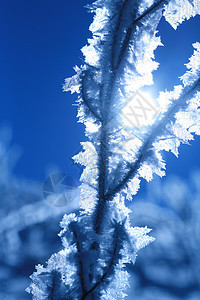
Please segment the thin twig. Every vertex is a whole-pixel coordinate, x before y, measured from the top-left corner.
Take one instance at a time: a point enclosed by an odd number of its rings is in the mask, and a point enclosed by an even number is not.
[[[153,143],[156,139],[162,132],[168,123],[169,118],[170,116],[170,121],[174,115],[175,116],[176,113],[180,107],[184,107],[189,99],[193,96],[194,93],[198,91],[200,84],[200,77],[193,85],[191,88],[185,88],[185,92],[183,91],[181,97],[180,95],[179,99],[172,103],[168,110],[159,121],[152,125],[152,129],[151,133],[147,136],[146,140],[143,145],[139,148],[138,152],[139,154],[137,159],[120,183],[111,191],[111,189],[105,196],[106,200],[112,200],[115,195],[123,189],[130,179],[132,179],[137,172],[140,167],[142,162],[152,154],[150,151],[152,147]]]
[[[85,274],[84,273],[83,264],[81,258],[81,249],[80,242],[78,240],[78,236],[76,231],[74,227],[74,225],[72,229],[76,242],[75,241],[78,253],[79,267],[79,274],[82,290],[83,294],[87,293],[86,292],[85,284],[84,279]]]
[[[87,99],[87,97],[84,91],[84,82],[86,78],[86,72],[84,72],[84,74],[82,78],[81,92],[82,99],[84,103],[87,107],[91,113],[92,113],[96,120],[99,120],[97,121],[102,122],[102,119],[98,114],[93,108],[91,104],[89,103],[89,99]]]
[[[146,11],[133,21],[127,31],[125,38],[123,42],[116,67],[116,69],[118,68],[121,63],[122,60],[124,56],[124,54],[129,44],[132,32],[136,25],[142,20],[150,13],[157,8],[158,8],[166,3],[170,1],[171,0],[159,0],[150,6]]]
[[[118,248],[118,233],[116,228],[115,231],[114,238],[115,242],[114,247],[113,254],[109,263],[108,267],[104,273],[101,277],[94,285],[90,290],[85,293],[81,299],[82,300],[86,299],[87,296],[91,294],[96,290],[99,285],[103,283],[111,271],[112,267],[114,266],[114,262],[116,255],[119,251],[116,250],[120,250]]]

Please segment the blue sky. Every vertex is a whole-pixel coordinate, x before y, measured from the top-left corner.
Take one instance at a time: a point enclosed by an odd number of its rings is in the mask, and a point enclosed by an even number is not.
[[[43,181],[45,177],[45,171],[49,165],[57,165],[60,169],[76,178],[79,176],[79,168],[73,167],[70,159],[80,148],[80,141],[85,140],[83,125],[77,124],[76,113],[76,106],[72,106],[77,96],[62,92],[62,86],[65,78],[73,75],[73,66],[82,64],[82,55],[79,49],[86,44],[87,39],[90,35],[88,28],[93,16],[88,14],[83,5],[93,1],[78,0],[74,1],[68,0],[7,0],[0,2],[0,34],[1,38],[0,57],[0,97],[1,101],[0,120],[0,125],[9,124],[13,130],[13,143],[21,146],[24,152],[15,170],[16,175],[37,180]],[[196,17],[182,24],[176,31],[167,23],[163,19],[159,27],[159,32],[165,47],[160,47],[156,52],[156,59],[160,64],[159,70],[154,72],[155,84],[152,93],[156,96],[159,90],[172,89],[174,84],[179,84],[178,76],[182,75],[186,70],[184,65],[193,52],[192,43],[200,40],[200,17]],[[200,140],[197,136],[191,147],[183,145],[180,149],[180,158],[178,159],[171,154],[165,154],[167,161],[167,174],[175,173],[186,177],[191,170],[200,166],[199,152],[200,148]]]

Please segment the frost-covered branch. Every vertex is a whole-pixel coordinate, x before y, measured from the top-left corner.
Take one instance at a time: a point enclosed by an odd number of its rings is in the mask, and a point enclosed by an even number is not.
[[[185,88],[182,92],[178,100],[172,103],[168,109],[155,124],[153,124],[149,131],[149,133],[143,142],[142,146],[139,148],[138,152],[137,159],[127,172],[125,176],[117,186],[113,188],[113,190],[108,192],[105,196],[106,200],[112,200],[113,197],[125,187],[129,180],[133,178],[137,173],[143,162],[152,156],[153,143],[161,136],[163,136],[167,126],[170,125],[175,117],[175,115],[180,109],[184,109],[187,105],[189,100],[194,96],[194,94],[198,92],[200,88],[200,78],[198,78],[193,85]],[[170,138],[166,136],[166,140]]]
[[[141,178],[150,181],[155,173],[161,176],[165,173],[165,164],[162,158],[162,150],[169,150],[178,156],[178,148],[181,142],[186,143],[193,138],[193,133],[200,134],[200,115],[199,111],[200,95],[199,89],[200,67],[200,46],[199,42],[193,45],[196,50],[187,65],[188,71],[181,77],[182,83],[171,92],[160,93],[156,109],[152,100],[148,100],[143,97],[137,100],[144,86],[153,84],[152,72],[158,68],[158,63],[154,61],[154,52],[158,46],[163,44],[157,34],[158,25],[162,17],[175,29],[184,21],[200,13],[200,5],[198,0],[97,0],[87,8],[95,15],[90,30],[93,36],[82,49],[84,57],[84,65],[75,68],[76,74],[65,80],[64,90],[78,93],[78,115],[79,121],[85,124],[88,141],[82,143],[83,151],[73,157],[75,163],[79,163],[85,167],[81,176],[80,214],[65,215],[61,224],[62,230],[60,234],[64,249],[51,257],[46,267],[39,266],[36,272],[31,277],[33,281],[28,291],[32,293],[35,299],[49,299],[49,281],[41,275],[47,273],[52,283],[52,273],[56,270],[61,278],[60,295],[67,295],[65,299],[125,299],[129,275],[124,269],[127,264],[135,262],[137,252],[153,240],[148,234],[150,230],[146,228],[131,227],[129,215],[130,211],[125,207],[125,199],[131,199],[138,191]],[[152,118],[142,125],[138,120],[142,111],[146,118],[150,110],[154,111]],[[132,108],[131,101],[136,101]],[[137,116],[136,109],[141,110]]]

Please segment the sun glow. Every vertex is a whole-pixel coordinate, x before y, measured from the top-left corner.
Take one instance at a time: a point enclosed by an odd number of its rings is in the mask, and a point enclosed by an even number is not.
[[[158,106],[152,96],[149,92],[136,92],[122,108],[121,112],[124,125],[128,127],[133,127],[138,129],[142,129],[145,126],[152,124],[155,118],[155,117],[158,113]]]

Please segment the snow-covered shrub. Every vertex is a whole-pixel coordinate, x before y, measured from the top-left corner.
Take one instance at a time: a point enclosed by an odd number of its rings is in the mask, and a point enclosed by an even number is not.
[[[59,231],[59,222],[62,216],[66,211],[70,212],[74,210],[72,205],[70,206],[57,208],[49,205],[44,200],[42,196],[42,184],[38,182],[34,182],[30,180],[19,178],[14,175],[14,167],[20,155],[20,148],[11,144],[11,130],[7,127],[0,127],[0,204],[1,202],[0,216],[0,299],[19,300],[23,300],[28,298],[28,294],[24,291],[28,284],[28,277],[32,271],[34,265],[40,262],[45,262],[52,253],[52,246],[56,252],[61,248],[57,234]]]
[[[191,173],[191,178],[187,180],[182,179],[176,176],[172,176],[161,183],[159,180],[154,181],[147,186],[147,195],[142,199],[135,198],[133,208],[134,206],[133,224],[150,226],[153,230],[153,234],[156,240],[151,247],[147,247],[140,255],[136,263],[132,269],[133,275],[133,285],[130,294],[130,299],[141,300],[175,299],[196,300],[200,298],[200,255],[199,255],[200,241],[200,171],[195,171]]]

